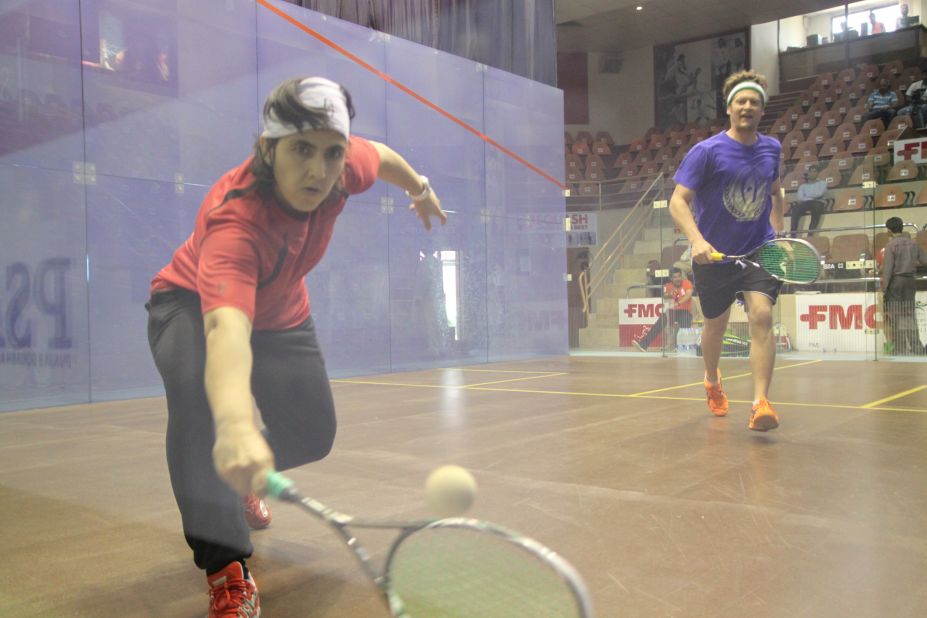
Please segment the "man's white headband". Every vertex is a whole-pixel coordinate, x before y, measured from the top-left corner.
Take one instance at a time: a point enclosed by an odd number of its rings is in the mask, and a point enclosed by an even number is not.
[[[750,81],[745,81],[738,84],[733,88],[727,98],[727,106],[730,106],[736,94],[744,90],[755,90],[760,96],[764,108],[767,100],[766,92],[761,85],[756,82]]]
[[[329,128],[341,134],[348,140],[350,132],[350,118],[345,97],[339,85],[332,81],[321,77],[310,77],[301,81],[297,88],[299,97],[302,103],[306,108],[327,110],[329,116],[328,121]],[[263,118],[264,129],[261,136],[265,138],[280,138],[295,134],[312,127],[298,127],[280,121],[272,109]]]

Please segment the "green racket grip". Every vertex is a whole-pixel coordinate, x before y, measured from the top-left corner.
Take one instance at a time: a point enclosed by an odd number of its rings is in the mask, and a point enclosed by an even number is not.
[[[722,261],[726,256],[725,254],[718,252],[712,252],[710,256],[712,261]]]
[[[271,470],[267,475],[265,490],[267,495],[277,500],[288,501],[298,499],[298,495],[294,487],[294,483],[287,477],[281,473]]]

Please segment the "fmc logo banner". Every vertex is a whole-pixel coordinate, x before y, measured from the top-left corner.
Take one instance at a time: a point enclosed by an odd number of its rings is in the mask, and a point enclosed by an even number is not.
[[[649,327],[655,324],[663,312],[664,305],[662,298],[636,298],[632,299],[619,299],[619,346],[629,347],[633,338],[638,337],[644,332],[645,327]],[[652,345],[658,348],[662,343],[662,333],[653,340]]]
[[[800,295],[795,296],[796,320],[796,349],[803,351],[844,352],[863,352],[881,348],[884,341],[882,307],[875,294],[859,293]],[[927,316],[924,309],[927,292],[918,292],[916,299],[916,318],[922,341],[927,333]]]
[[[921,138],[914,138],[916,139],[898,140],[893,141],[893,153],[894,157],[893,162],[897,163],[902,161],[909,160],[919,165],[923,164],[927,164],[927,139]]]

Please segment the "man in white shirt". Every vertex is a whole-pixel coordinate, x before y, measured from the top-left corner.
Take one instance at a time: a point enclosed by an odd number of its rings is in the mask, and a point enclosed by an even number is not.
[[[810,214],[811,218],[808,230],[809,237],[817,229],[827,203],[822,199],[828,190],[826,181],[817,179],[818,171],[817,167],[810,167],[804,176],[804,182],[799,186],[797,194],[797,201],[792,207],[790,214],[790,228],[791,236],[795,238],[801,218],[804,214]]]
[[[914,128],[922,128],[925,124],[925,111],[927,111],[927,102],[924,102],[923,97],[924,93],[927,88],[927,81],[921,79],[912,83],[905,92],[907,105],[899,110],[898,115],[906,115],[910,116],[914,124]]]

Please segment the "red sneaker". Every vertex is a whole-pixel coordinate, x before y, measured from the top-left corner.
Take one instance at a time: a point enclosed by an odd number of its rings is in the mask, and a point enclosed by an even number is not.
[[[269,526],[272,518],[270,510],[264,500],[252,493],[243,498],[243,503],[245,518],[249,527],[253,530],[263,529]]]
[[[244,578],[242,564],[236,560],[215,574],[208,576],[209,589],[209,606],[207,618],[260,618],[260,605],[259,596],[256,584],[251,576]]]

